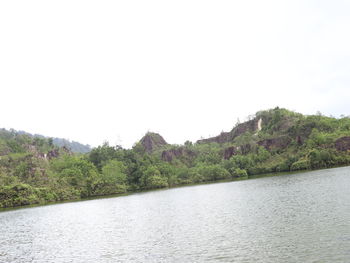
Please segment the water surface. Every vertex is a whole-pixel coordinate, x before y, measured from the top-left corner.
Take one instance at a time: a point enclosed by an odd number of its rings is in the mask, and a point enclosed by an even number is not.
[[[202,185],[136,194],[114,198],[93,200],[14,210],[0,213],[0,262],[83,262],[226,262],[350,262],[350,167],[340,168],[225,183]]]

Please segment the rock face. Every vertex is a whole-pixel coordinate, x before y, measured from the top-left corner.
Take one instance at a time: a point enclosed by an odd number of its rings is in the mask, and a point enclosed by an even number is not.
[[[237,154],[238,153],[237,148],[238,147],[232,146],[230,147],[229,147],[225,149],[224,150],[224,159],[227,160],[231,158],[232,156]]]
[[[59,150],[57,149],[56,149],[49,151],[47,154],[47,158],[50,160],[54,158],[55,158],[59,157],[60,153],[59,155]]]
[[[215,142],[221,144],[233,141],[235,138],[245,133],[246,132],[255,132],[261,130],[262,120],[261,118],[255,118],[255,119],[239,124],[229,132],[222,132],[220,135],[206,139],[198,140],[197,143],[208,143]]]
[[[262,122],[260,118],[258,119],[256,118],[254,119],[238,125],[231,131],[232,135],[232,139],[233,139],[241,135],[246,132],[255,132],[259,130],[260,127],[261,130],[261,122]],[[260,122],[260,126],[259,127],[259,122]]]
[[[230,132],[222,132],[220,135],[213,137],[205,139],[199,140],[198,139],[197,143],[208,143],[215,142],[220,144],[225,143],[231,141],[232,137]]]
[[[144,148],[146,152],[150,153],[158,148],[159,148],[168,144],[164,139],[162,136],[157,133],[154,133],[148,132],[140,141],[141,144]]]
[[[345,151],[350,150],[350,136],[346,136],[341,138],[340,138],[336,140],[335,145],[336,149],[339,151]]]
[[[175,148],[168,150],[163,151],[161,157],[163,161],[171,162],[174,158],[178,158],[186,156],[193,157],[197,156],[196,155],[196,153],[190,150],[183,147],[178,147],[180,148]]]
[[[50,151],[46,154],[45,155],[45,159],[46,157],[49,161],[50,160],[54,158],[57,158],[63,153],[70,155],[73,155],[73,152],[65,146],[64,145],[61,149],[61,151],[57,148]]]
[[[270,139],[266,139],[258,142],[258,145],[265,147],[269,151],[273,149],[283,149],[287,147],[291,142],[291,138],[287,136],[283,136],[279,137]]]
[[[42,152],[39,152],[38,148],[34,145],[27,145],[26,148],[28,151],[29,152],[33,154],[33,156],[37,157],[37,158],[46,160],[50,160],[54,158],[58,158],[61,154],[61,153],[65,153],[71,155],[73,154],[72,151],[65,146],[64,146],[60,148],[56,148],[51,150],[46,153]]]

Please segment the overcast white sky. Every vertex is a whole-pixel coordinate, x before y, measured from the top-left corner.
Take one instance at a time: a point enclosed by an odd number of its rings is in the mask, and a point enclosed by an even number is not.
[[[9,1],[0,1],[0,127],[17,129],[50,136],[67,138],[96,146],[107,140],[112,144],[121,144],[125,147],[129,147],[143,136],[148,130],[158,132],[170,143],[182,143],[188,139],[193,141],[231,129],[239,117],[242,122],[245,117],[260,110],[278,106],[308,114],[320,111],[326,115],[350,115],[350,1],[296,0],[287,1],[249,0],[233,1],[179,0],[173,1],[161,0],[87,1],[48,1]]]

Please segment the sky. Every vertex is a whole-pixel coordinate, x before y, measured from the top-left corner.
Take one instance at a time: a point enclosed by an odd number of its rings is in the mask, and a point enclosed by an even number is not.
[[[253,0],[237,1],[178,0],[174,1],[162,0],[117,0],[19,1],[0,1],[0,127],[17,129],[48,136],[65,138],[96,146],[106,141],[129,148],[148,131],[158,132],[170,143],[181,144],[188,140],[193,141],[218,134],[232,129],[238,119],[242,121],[258,111],[278,106],[306,114],[314,114],[318,111],[328,116],[350,115],[350,0],[318,1],[297,0],[289,1]]]

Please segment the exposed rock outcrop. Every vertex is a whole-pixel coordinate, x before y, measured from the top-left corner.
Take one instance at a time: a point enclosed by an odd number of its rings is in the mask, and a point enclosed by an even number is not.
[[[229,147],[225,149],[224,150],[224,154],[223,152],[224,158],[226,160],[230,159],[233,155],[239,154],[238,153],[237,147],[233,146]]]
[[[60,157],[59,156],[59,150],[57,149],[56,149],[49,151],[47,154],[47,158],[50,160],[54,158]]]
[[[198,140],[197,143],[208,143],[215,142],[220,144],[224,143],[229,142],[233,139],[232,138],[231,132],[222,132],[220,135],[213,137],[205,139]]]
[[[196,153],[195,152],[185,148],[186,147],[178,147],[180,148],[175,148],[168,150],[163,151],[161,156],[162,160],[169,162],[176,158],[187,157],[195,157],[196,155]]]
[[[168,144],[164,139],[162,136],[157,133],[148,132],[140,141],[141,144],[144,148],[146,152],[150,153],[159,148]]]
[[[229,132],[222,132],[220,135],[206,139],[198,140],[197,143],[208,143],[215,142],[220,144],[227,143],[232,141],[237,137],[247,132],[252,132],[252,133],[260,131],[262,126],[262,119],[260,118],[255,118],[255,119],[239,124]]]
[[[275,149],[285,149],[291,142],[291,138],[287,136],[283,136],[275,138],[274,138],[262,140],[258,142],[258,145],[265,147],[268,151]]]
[[[350,150],[350,136],[344,136],[346,137],[342,137],[336,140],[335,145],[336,149],[339,151],[346,151]]]
[[[237,137],[247,132],[251,132],[253,133],[257,131],[258,131],[260,118],[255,118],[255,119],[242,123],[236,126],[231,132],[232,136],[232,140]],[[260,123],[260,127],[261,129],[261,125]]]
[[[73,152],[65,146],[64,146],[60,148],[56,148],[51,150],[46,153],[40,153],[36,154],[37,157],[42,159],[49,160],[53,159],[54,158],[58,158],[62,153],[70,155],[74,154],[73,153]]]

